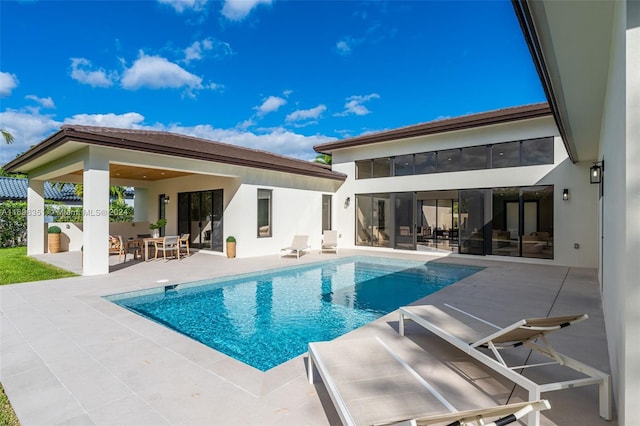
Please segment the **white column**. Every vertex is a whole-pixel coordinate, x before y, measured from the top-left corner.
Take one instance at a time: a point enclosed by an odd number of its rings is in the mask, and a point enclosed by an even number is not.
[[[83,202],[83,275],[92,275],[107,274],[109,270],[109,255],[108,251],[109,243],[109,164],[107,158],[102,158],[91,152],[89,160],[85,162],[83,178],[84,191]]]
[[[44,254],[45,243],[44,220],[44,181],[40,180],[28,179],[27,202],[27,255]]]

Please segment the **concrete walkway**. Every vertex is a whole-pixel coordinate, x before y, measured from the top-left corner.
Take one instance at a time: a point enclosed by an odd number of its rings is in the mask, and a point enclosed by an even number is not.
[[[305,354],[264,373],[104,300],[102,296],[164,285],[325,260],[337,255],[312,253],[299,259],[270,256],[247,259],[228,259],[212,254],[198,253],[180,261],[156,262],[131,261],[112,266],[112,274],[95,277],[82,277],[0,286],[0,379],[22,425],[154,425],[173,424],[196,425],[317,425],[340,424],[322,383],[309,384],[306,379]],[[597,368],[609,371],[604,324],[595,270],[560,267],[452,256],[445,259],[418,253],[341,250],[340,257],[357,254],[424,260],[435,260],[483,266],[483,270],[426,298],[423,303],[447,301],[503,326],[521,318],[580,312],[589,314],[590,319],[553,336],[553,343],[563,352]],[[339,339],[350,339],[373,335],[380,336],[423,376],[434,378],[434,384],[459,409],[521,401],[526,393],[417,327],[408,329],[408,337],[397,336],[397,313],[392,313]],[[553,408],[543,413],[543,424],[572,425],[617,424],[599,419],[597,386],[545,393]],[[44,257],[50,262],[77,269],[80,253],[63,253]]]

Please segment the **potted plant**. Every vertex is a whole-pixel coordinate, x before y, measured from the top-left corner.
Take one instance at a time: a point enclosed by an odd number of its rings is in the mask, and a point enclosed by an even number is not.
[[[165,218],[161,218],[155,223],[151,223],[148,227],[152,230],[152,234],[153,238],[158,238],[160,233],[160,228],[165,227],[166,223],[167,222]]]
[[[48,227],[48,249],[49,253],[56,253],[60,252],[60,235],[62,231],[60,227],[55,225]]]
[[[235,258],[236,256],[236,241],[235,237],[231,236],[228,236],[226,240],[226,247],[227,257],[230,258]]]

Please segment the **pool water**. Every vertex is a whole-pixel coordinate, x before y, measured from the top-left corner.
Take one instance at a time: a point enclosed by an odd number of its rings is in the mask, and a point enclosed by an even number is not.
[[[143,316],[192,338],[212,348],[264,372],[305,352],[309,342],[331,340],[477,272],[483,268],[440,263],[428,263],[359,256],[259,273],[168,286],[155,289],[110,296],[106,298]]]

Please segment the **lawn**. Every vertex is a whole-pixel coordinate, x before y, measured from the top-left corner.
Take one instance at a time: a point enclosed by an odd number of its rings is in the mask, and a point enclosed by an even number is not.
[[[0,249],[0,285],[11,284],[23,282],[37,281],[76,276],[76,274],[26,256],[26,247],[17,247],[15,248],[4,248]]]
[[[19,426],[20,424],[9,402],[7,397],[1,384],[0,385],[0,426]]]

